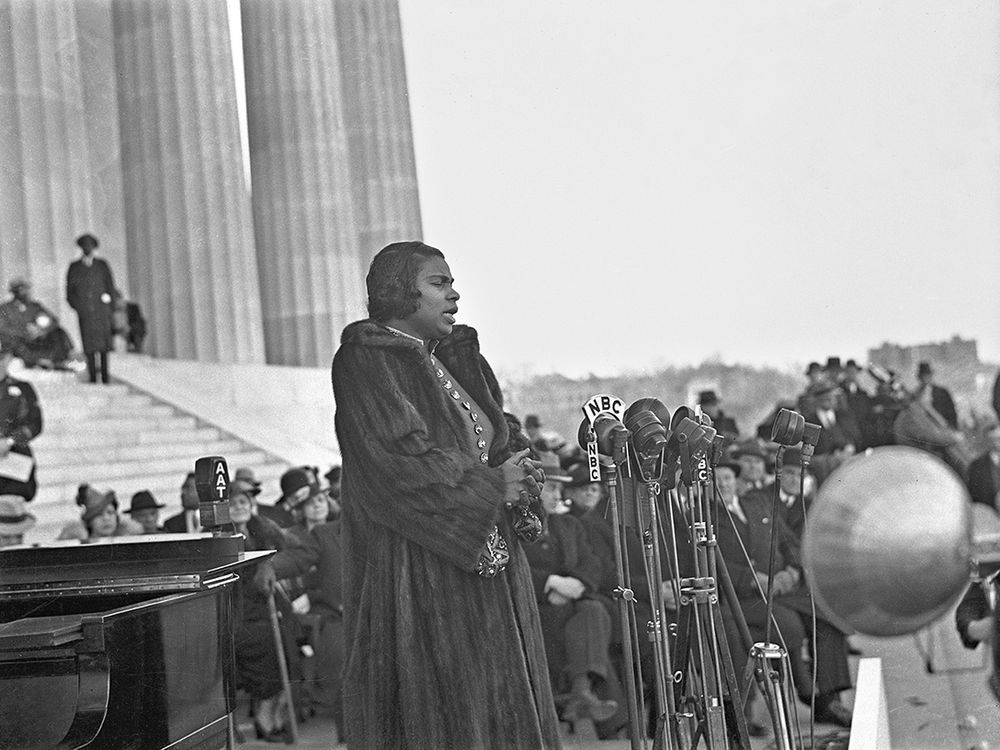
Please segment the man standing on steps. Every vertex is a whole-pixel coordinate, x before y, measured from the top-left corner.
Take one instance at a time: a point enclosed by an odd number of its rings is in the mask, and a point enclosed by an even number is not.
[[[175,533],[198,533],[202,530],[199,517],[199,500],[196,483],[196,477],[194,472],[189,472],[186,477],[181,487],[181,499],[183,510],[178,514],[166,519],[163,525],[165,531]]]
[[[68,269],[66,286],[67,302],[78,314],[83,349],[86,359],[90,383],[96,383],[99,366],[101,381],[105,384],[109,383],[108,356],[113,347],[113,314],[116,292],[111,270],[107,262],[93,255],[100,242],[91,234],[83,234],[76,241],[82,252],[82,257],[72,262]]]

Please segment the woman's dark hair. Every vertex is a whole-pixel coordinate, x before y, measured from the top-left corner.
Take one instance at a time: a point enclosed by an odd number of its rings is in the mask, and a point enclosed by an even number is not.
[[[416,280],[422,263],[427,259],[444,257],[440,250],[418,241],[389,243],[372,260],[366,280],[369,318],[382,323],[392,319],[403,319],[417,311],[420,294],[416,287]]]

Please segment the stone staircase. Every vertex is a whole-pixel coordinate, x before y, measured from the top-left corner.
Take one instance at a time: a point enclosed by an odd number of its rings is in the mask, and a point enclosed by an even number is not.
[[[270,504],[280,495],[279,478],[289,465],[272,455],[121,382],[103,386],[81,382],[77,374],[31,370],[11,373],[29,382],[37,389],[42,407],[44,424],[43,433],[32,442],[38,466],[39,491],[29,508],[39,522],[26,538],[28,542],[53,541],[64,524],[79,517],[79,509],[74,502],[79,484],[86,482],[101,490],[115,490],[122,510],[128,507],[132,494],[144,488],[168,506],[161,511],[161,520],[180,511],[180,485],[200,456],[219,455],[227,459],[231,474],[244,465],[252,468],[263,485],[261,499]]]

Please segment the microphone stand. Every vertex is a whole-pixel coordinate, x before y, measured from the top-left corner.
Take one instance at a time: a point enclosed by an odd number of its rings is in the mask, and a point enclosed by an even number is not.
[[[614,454],[612,462],[601,464],[601,473],[609,489],[609,508],[611,515],[618,586],[613,591],[619,613],[622,635],[623,658],[625,670],[625,686],[631,750],[646,750],[645,729],[641,720],[637,682],[636,660],[638,655],[633,649],[632,635],[635,618],[635,594],[631,587],[630,574],[626,558],[626,550],[623,538],[624,529],[619,510],[618,486],[619,458],[623,465],[627,459],[627,443],[628,433],[624,431],[624,438],[620,438],[618,430],[613,436]]]
[[[718,570],[716,559],[717,541],[704,489],[712,474],[708,460],[704,458],[697,459],[697,482],[695,482],[695,459],[686,435],[678,435],[682,483],[686,486],[694,575],[681,579],[681,595],[679,603],[684,613],[685,625],[681,630],[677,645],[678,662],[677,671],[678,679],[684,678],[693,648],[697,657],[696,672],[700,677],[700,697],[694,700],[695,715],[687,714],[678,718],[699,718],[694,737],[704,736],[709,748],[726,748],[731,737],[740,747],[750,749],[750,743],[746,719],[742,710],[743,701],[728,646],[720,609],[716,575]],[[735,735],[730,737],[725,714],[725,701],[728,696],[735,726]],[[694,633],[694,643],[690,643],[692,629]]]

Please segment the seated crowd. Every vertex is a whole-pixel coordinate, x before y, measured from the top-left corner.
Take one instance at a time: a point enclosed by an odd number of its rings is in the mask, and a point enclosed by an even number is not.
[[[752,642],[763,640],[767,631],[764,593],[770,588],[774,595],[773,618],[790,657],[793,685],[801,701],[813,706],[816,720],[849,727],[852,713],[840,702],[839,693],[851,688],[848,635],[820,614],[812,631],[812,606],[799,550],[807,509],[830,472],[860,450],[892,443],[914,444],[952,461],[949,449],[961,443],[953,402],[947,391],[934,384],[931,367],[920,364],[921,389],[912,398],[942,417],[935,432],[897,425],[909,402],[900,398],[892,381],[880,384],[878,392],[869,395],[859,383],[860,367],[851,359],[842,367],[832,358],[825,368],[813,362],[804,392],[783,402],[750,434],[741,431],[714,391],[701,391],[697,402],[727,443],[715,471],[718,551],[725,561]],[[288,740],[289,713],[278,665],[270,600],[272,595],[299,717],[322,712],[342,727],[342,669],[344,660],[340,530],[340,468],[335,466],[322,476],[315,467],[302,466],[287,470],[280,479],[281,495],[271,504],[257,502],[262,487],[249,467],[236,470],[231,487],[231,519],[251,550],[272,549],[278,553],[237,585],[236,663],[239,687],[249,695],[257,737],[273,742]],[[546,476],[541,499],[545,515],[540,539],[524,548],[531,567],[556,709],[563,720],[592,719],[599,738],[627,737],[625,650],[617,593],[621,585],[606,483],[591,481],[583,451],[544,426],[538,415],[526,415],[523,427],[515,415],[506,415],[516,434],[541,462]],[[194,472],[180,484],[181,512],[161,521],[162,504],[148,491],[136,492],[124,510],[114,492],[82,483],[75,498],[81,518],[65,526],[57,538],[87,540],[135,534],[200,532]],[[774,477],[776,445],[770,441],[771,424],[780,407],[795,409],[823,429],[808,467],[794,447],[785,453],[780,480]],[[996,508],[1000,495],[995,467],[1000,464],[1000,423],[988,429],[989,449],[969,467],[967,475],[973,500]],[[639,534],[624,538],[635,611],[640,624],[652,620],[653,603]],[[23,497],[1,495],[0,545],[20,543],[34,522]],[[643,702],[648,709],[656,704],[653,644],[642,632],[637,640]],[[738,676],[748,661],[748,651],[728,604],[721,605],[732,663]],[[665,567],[662,596],[675,625],[680,617],[676,586]],[[980,641],[982,611],[959,624],[964,638]],[[690,550],[683,512],[676,519],[676,546]],[[768,576],[771,528],[779,535],[776,562]],[[778,518],[770,519],[773,493],[780,497]],[[748,711],[750,733],[764,733]]]

